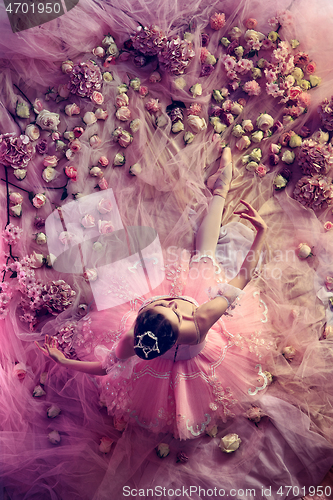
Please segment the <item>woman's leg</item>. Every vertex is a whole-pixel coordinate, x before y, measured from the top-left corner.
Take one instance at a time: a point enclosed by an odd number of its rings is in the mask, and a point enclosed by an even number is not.
[[[225,202],[225,199],[229,189],[229,185],[232,177],[232,160],[230,148],[226,147],[223,151],[218,171],[208,179],[207,186],[213,189],[213,197],[208,212],[201,224],[196,237],[196,253],[207,255],[214,257],[219,236],[223,211]]]

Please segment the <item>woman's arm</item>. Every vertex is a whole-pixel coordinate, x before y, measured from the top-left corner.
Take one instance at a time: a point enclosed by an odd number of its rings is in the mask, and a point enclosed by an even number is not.
[[[102,363],[98,362],[90,362],[68,359],[57,347],[57,341],[55,338],[47,336],[46,334],[45,339],[44,347],[40,346],[38,342],[34,342],[37,346],[44,354],[52,359],[57,363],[63,366],[82,372],[93,375],[98,375],[102,376],[107,374],[106,370],[102,367]]]
[[[249,204],[241,199],[241,201],[248,209],[235,212],[242,218],[250,221],[257,231],[254,241],[245,259],[237,276],[230,281],[229,284],[242,290],[251,279],[253,272],[257,265],[261,253],[267,230],[267,226],[256,210]],[[227,298],[220,295],[200,306],[196,312],[196,318],[201,335],[201,341],[203,341],[208,331],[214,324],[226,311],[230,304]]]
[[[116,355],[119,359],[124,360],[129,358],[135,355],[134,346],[134,328],[132,325],[132,327],[128,332],[121,336],[115,351]]]

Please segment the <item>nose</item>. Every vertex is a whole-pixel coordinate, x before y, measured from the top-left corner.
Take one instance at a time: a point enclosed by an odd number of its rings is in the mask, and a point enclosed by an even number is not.
[[[170,301],[169,303],[169,307],[173,309],[177,309],[178,306],[177,305],[176,301]]]

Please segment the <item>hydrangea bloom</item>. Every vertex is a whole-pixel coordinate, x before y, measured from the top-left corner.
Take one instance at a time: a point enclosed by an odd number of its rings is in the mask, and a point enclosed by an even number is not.
[[[314,210],[319,210],[327,205],[331,206],[333,203],[333,184],[325,178],[318,175],[311,177],[302,177],[296,184],[293,196],[298,201],[304,206],[311,208]]]
[[[305,139],[302,144],[298,152],[298,163],[302,170],[304,174],[309,175],[314,175],[318,174],[322,175],[326,175],[331,168],[333,164],[333,149],[332,145],[328,144],[322,144],[312,139]]]
[[[68,83],[68,87],[71,93],[75,94],[81,97],[91,97],[94,91],[100,90],[102,85],[103,80],[101,72],[99,67],[92,61],[89,61],[74,65],[73,69],[70,76],[70,82]]]

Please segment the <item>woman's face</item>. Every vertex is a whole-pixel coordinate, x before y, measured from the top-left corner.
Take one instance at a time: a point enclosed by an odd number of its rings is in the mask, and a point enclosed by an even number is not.
[[[179,328],[183,320],[182,316],[178,309],[177,303],[175,301],[171,301],[159,300],[154,303],[147,306],[146,310],[151,309],[164,316],[174,327]]]

